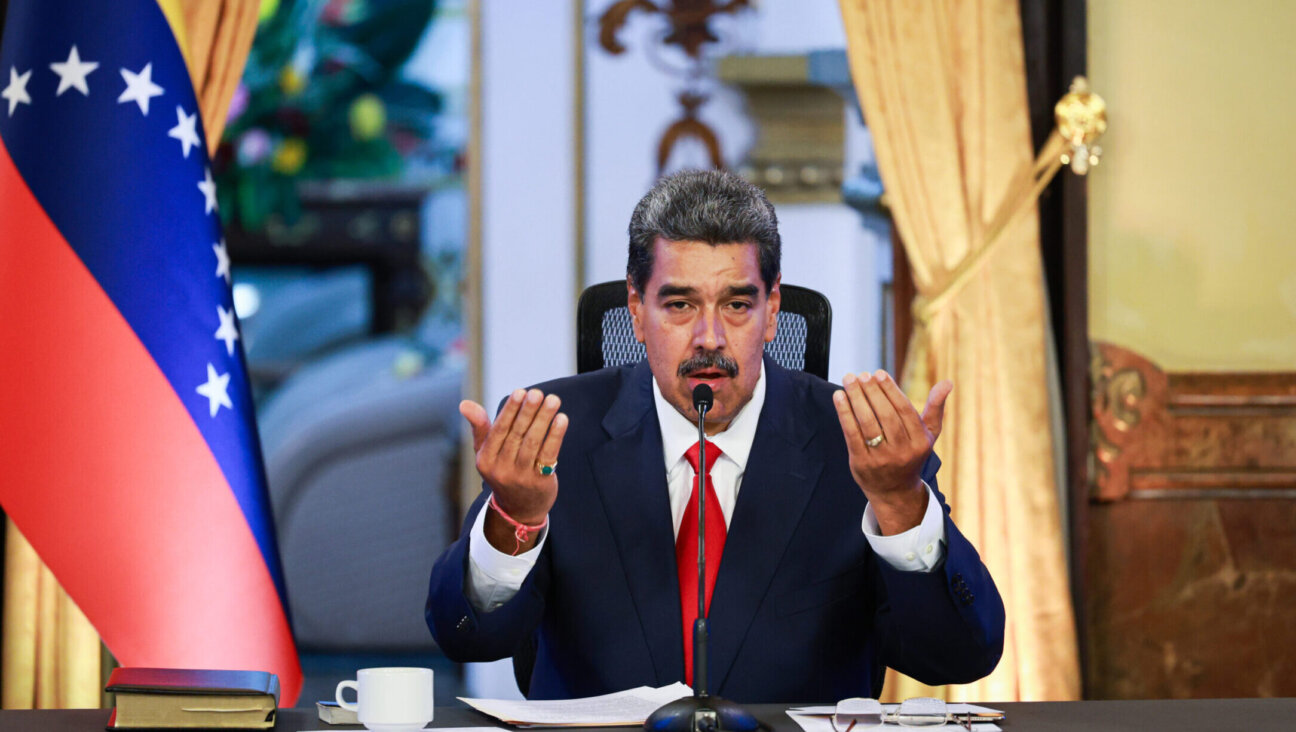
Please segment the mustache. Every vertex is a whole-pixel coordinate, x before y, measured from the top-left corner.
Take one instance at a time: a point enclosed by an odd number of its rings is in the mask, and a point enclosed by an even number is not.
[[[739,368],[736,360],[718,351],[702,351],[680,363],[676,373],[681,377],[685,377],[693,372],[705,369],[717,369],[723,371],[730,379],[737,375]]]

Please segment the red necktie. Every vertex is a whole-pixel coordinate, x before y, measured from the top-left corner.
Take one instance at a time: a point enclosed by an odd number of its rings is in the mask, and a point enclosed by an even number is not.
[[[683,621],[685,681],[692,686],[693,627],[697,618],[698,602],[698,550],[697,546],[698,524],[697,518],[699,445],[697,442],[684,454],[695,474],[692,492],[677,534],[676,553]],[[706,534],[706,605],[708,611],[726,538],[726,528],[723,514],[711,479],[710,468],[723,453],[714,443],[708,442],[707,455],[705,530]]]

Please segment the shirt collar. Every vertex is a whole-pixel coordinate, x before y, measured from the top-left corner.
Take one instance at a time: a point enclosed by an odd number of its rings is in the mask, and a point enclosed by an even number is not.
[[[718,447],[744,471],[748,459],[764,402],[766,388],[762,360],[759,377],[750,400],[731,421],[726,430],[707,439]],[[682,415],[664,398],[654,376],[652,380],[654,398],[662,437],[665,465],[668,472],[697,440],[697,425]]]

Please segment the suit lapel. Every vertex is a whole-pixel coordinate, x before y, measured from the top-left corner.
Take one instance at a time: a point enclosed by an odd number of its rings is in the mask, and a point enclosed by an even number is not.
[[[650,370],[645,359],[631,371],[602,424],[611,439],[591,453],[592,471],[605,509],[648,646],[659,685],[678,680],[683,663],[679,588],[674,556],[674,536],[660,430],[653,401]]]
[[[732,517],[709,614],[710,648],[710,689],[720,694],[727,676],[813,490],[823,466],[821,458],[808,449],[814,430],[805,405],[808,395],[796,393],[787,372],[766,358],[765,364],[767,383],[766,398]]]

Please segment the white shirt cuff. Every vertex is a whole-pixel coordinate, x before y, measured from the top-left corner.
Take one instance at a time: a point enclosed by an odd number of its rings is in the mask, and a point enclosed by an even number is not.
[[[923,481],[928,493],[927,508],[919,525],[897,535],[886,536],[882,534],[871,504],[866,505],[862,521],[862,530],[875,553],[894,568],[903,571],[930,572],[944,559],[946,543],[943,512],[938,501],[930,487]]]
[[[470,531],[468,571],[465,588],[468,599],[475,609],[482,612],[488,612],[511,600],[516,594],[531,571],[547,537],[548,530],[547,526],[539,532],[537,544],[531,549],[516,555],[507,554],[494,548],[485,537],[484,526],[489,505],[483,504]]]

